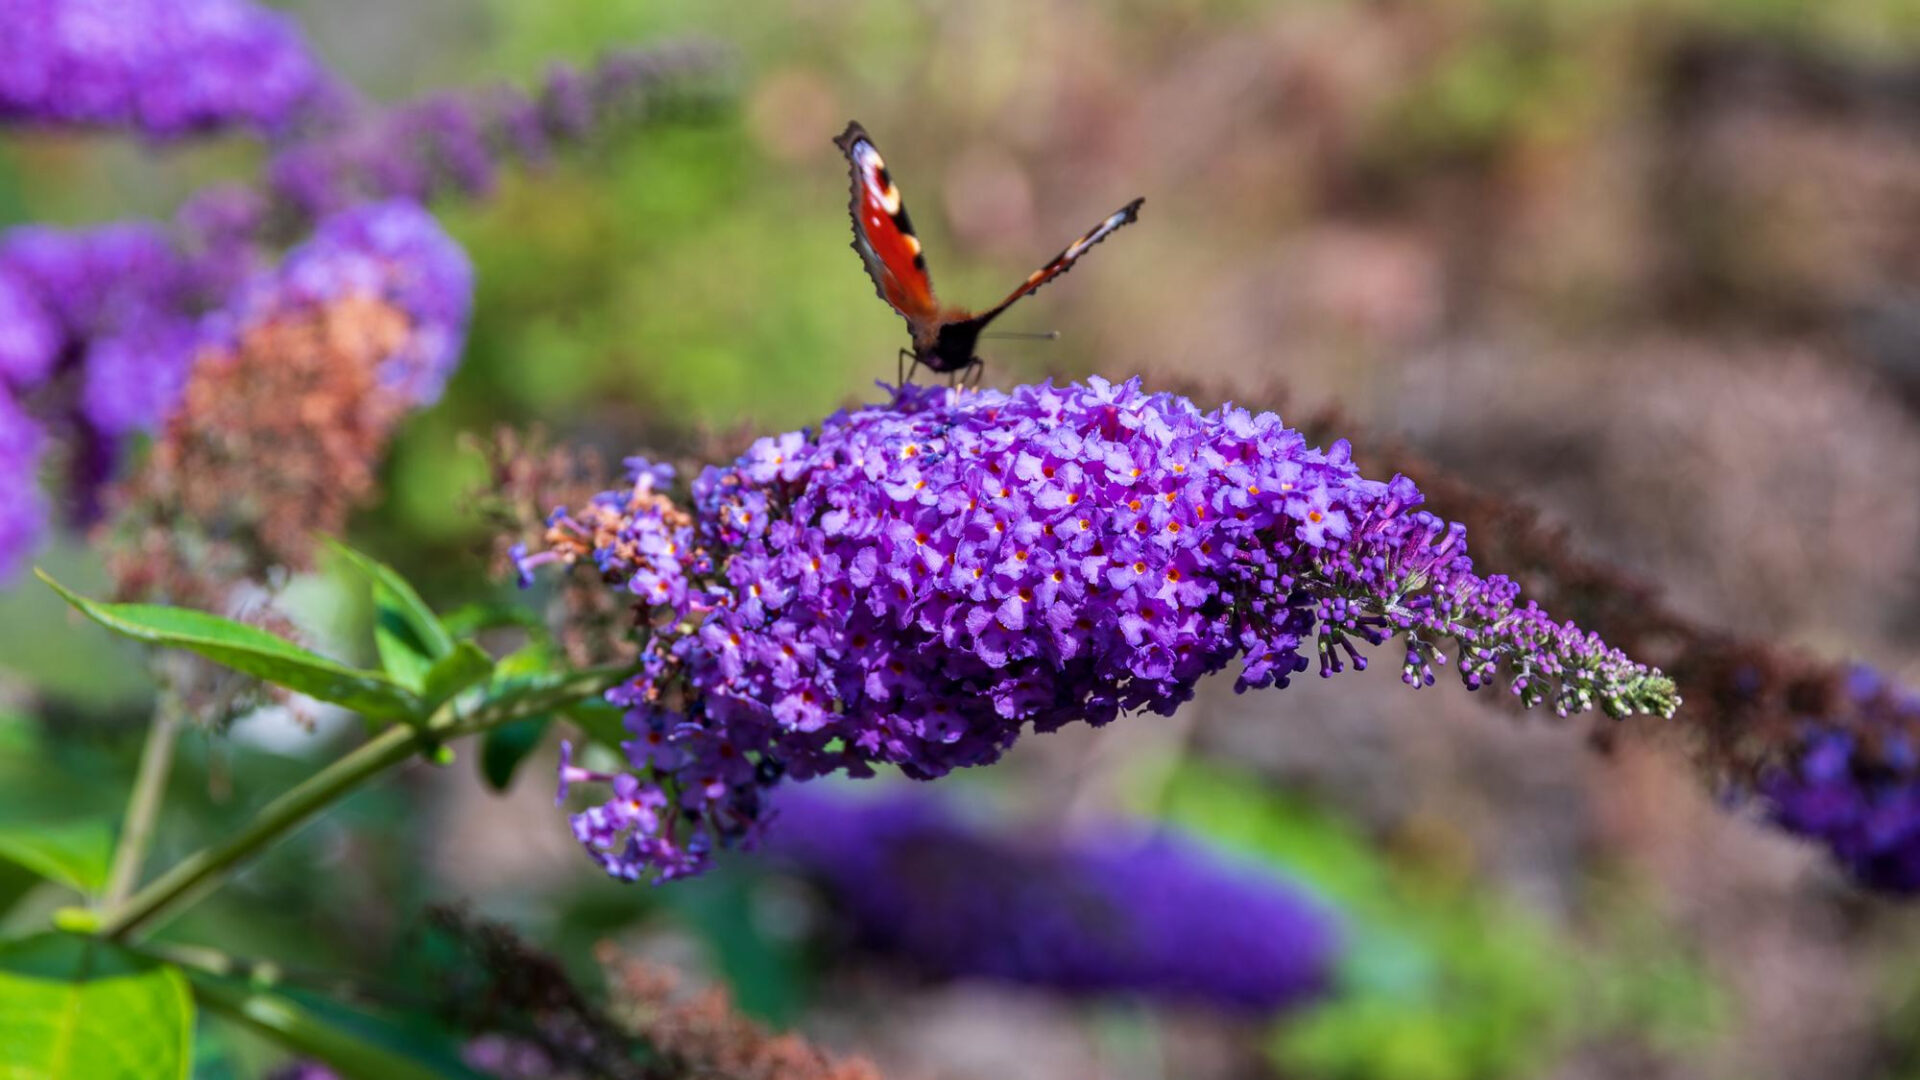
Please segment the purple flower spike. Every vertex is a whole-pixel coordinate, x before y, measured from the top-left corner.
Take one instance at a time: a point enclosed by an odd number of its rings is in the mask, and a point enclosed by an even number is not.
[[[274,302],[295,299],[318,302],[355,294],[388,301],[409,315],[412,328],[406,344],[382,365],[382,381],[415,404],[430,404],[438,398],[464,346],[474,287],[473,268],[465,253],[424,208],[402,199],[355,207],[322,220],[312,237],[289,252],[278,274],[270,280]]]
[[[1830,849],[1847,873],[1867,888],[1898,894],[1920,894],[1920,752],[1920,699],[1889,684],[1868,668],[1857,668],[1845,689],[1852,715],[1806,720],[1788,761],[1762,778],[1757,788],[1774,823],[1786,831],[1818,841]]]
[[[43,436],[40,428],[16,403],[4,387],[0,387],[0,582],[9,578],[38,544],[45,522],[45,507],[37,482],[37,470]]]
[[[51,373],[62,344],[59,327],[40,301],[35,291],[19,274],[0,264],[0,384],[23,388],[38,384]]]
[[[511,164],[543,165],[558,147],[582,142],[644,117],[659,99],[669,99],[719,65],[720,57],[712,49],[686,46],[641,53],[611,53],[586,72],[558,66],[548,76],[539,98],[511,87],[494,87],[468,93],[443,93],[393,107],[352,116],[322,136],[287,145],[268,163],[266,183],[279,204],[311,220],[365,201],[398,198],[425,203],[444,193],[483,197],[493,189],[500,169]]]
[[[774,861],[818,882],[862,946],[906,962],[935,977],[986,977],[1040,986],[1072,994],[1125,994],[1263,1013],[1312,1000],[1329,989],[1341,939],[1333,915],[1288,882],[1258,869],[1233,865],[1190,838],[1117,822],[1078,831],[1069,839],[1017,836],[980,828],[931,791],[915,786],[864,799],[820,793],[804,785],[781,793],[765,849]]]
[[[1406,681],[1426,685],[1447,644],[1468,687],[1503,681],[1525,705],[1550,704],[1557,712],[1670,713],[1678,703],[1672,681],[1520,600],[1511,580],[1474,575],[1458,530],[1415,507],[1420,493],[1402,477],[1385,484],[1358,476],[1343,443],[1320,453],[1273,416],[1229,408],[1206,414],[1184,399],[1094,379],[1088,384],[977,392],[906,386],[888,403],[830,417],[819,431],[761,440],[730,468],[710,468],[694,483],[691,515],[643,482],[553,520],[546,540],[570,564],[590,559],[605,577],[657,609],[637,680],[609,696],[629,709],[629,726],[657,732],[681,752],[667,768],[657,756],[631,765],[684,811],[662,819],[664,832],[594,838],[589,845],[628,877],[698,870],[712,846],[751,844],[759,828],[761,790],[788,774],[798,779],[889,764],[918,779],[996,760],[1028,725],[1045,732],[1079,720],[1101,725],[1128,711],[1173,712],[1204,677],[1240,660],[1239,690],[1283,685],[1317,661],[1323,675],[1365,665],[1361,648],[1404,637]]]
[[[13,407],[26,402],[69,447],[57,456],[67,464],[62,502],[76,522],[90,522],[130,435],[162,432],[211,356],[224,368],[245,349],[243,339],[275,324],[306,318],[337,302],[371,301],[402,316],[400,327],[354,343],[384,348],[373,370],[383,398],[408,408],[432,403],[460,356],[472,301],[473,272],[464,252],[419,205],[396,201],[358,206],[320,221],[312,236],[277,262],[250,235],[264,210],[257,197],[229,188],[197,200],[188,214],[196,242],[181,242],[159,225],[123,222],[79,231],[25,225],[0,234],[0,387]],[[9,538],[37,532],[40,502],[23,497],[9,500]],[[390,405],[348,410],[336,396],[329,411],[330,422],[382,414],[380,442],[396,413]],[[14,485],[33,473],[12,455],[4,464]],[[327,441],[343,453],[372,429],[356,429],[357,435]],[[335,494],[352,485],[350,478],[334,475]],[[245,381],[227,377],[219,384],[232,393]]]
[[[92,436],[110,444],[127,434],[152,431],[163,421],[184,388],[197,348],[199,322],[196,311],[209,289],[218,292],[220,284],[199,273],[159,226],[145,223],[123,223],[72,231],[35,226],[20,226],[0,236],[0,375],[22,391],[49,377],[61,356],[74,356],[81,370],[78,411]],[[18,323],[5,318],[9,304],[19,316]]]
[[[281,135],[300,123],[333,111],[345,98],[290,18],[243,0],[0,0],[0,120],[51,126],[79,126],[130,129],[159,139],[238,126],[269,135]]]

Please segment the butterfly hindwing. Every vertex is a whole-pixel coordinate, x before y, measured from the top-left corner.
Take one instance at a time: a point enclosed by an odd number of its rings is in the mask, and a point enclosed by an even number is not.
[[[857,123],[851,123],[835,141],[850,162],[852,189],[850,207],[854,232],[853,248],[860,254],[881,297],[913,325],[937,318],[938,306],[918,240],[901,197],[882,158],[864,129]]]

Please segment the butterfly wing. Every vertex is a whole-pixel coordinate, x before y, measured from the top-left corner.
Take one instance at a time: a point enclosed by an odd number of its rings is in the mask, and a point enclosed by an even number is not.
[[[860,124],[851,121],[844,133],[834,140],[850,162],[852,191],[850,206],[854,235],[853,247],[861,256],[881,298],[901,314],[916,331],[938,317],[938,306],[922,253],[909,216],[882,157]]]
[[[994,307],[968,320],[982,326],[1021,298],[1034,292],[1053,279],[1068,272],[1088,250],[1122,227],[1135,221],[1145,198],[1135,198],[1070,245],[1045,265],[1031,274],[1024,283]]]

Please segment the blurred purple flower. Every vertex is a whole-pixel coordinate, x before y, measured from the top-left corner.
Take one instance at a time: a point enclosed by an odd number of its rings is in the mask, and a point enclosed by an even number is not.
[[[43,431],[19,406],[5,387],[0,387],[0,582],[12,575],[37,544],[44,526],[45,510],[37,476]]]
[[[32,332],[37,336],[52,329],[52,357],[71,356],[80,368],[79,414],[92,430],[109,439],[154,428],[163,419],[184,386],[194,355],[197,318],[203,284],[162,226],[146,223],[119,223],[76,231],[25,225],[0,235],[0,276],[10,280],[46,318]],[[42,360],[35,379],[16,383],[27,388],[54,373],[55,364]]]
[[[472,301],[473,269],[461,248],[417,205],[396,201],[354,207],[320,221],[312,236],[278,261],[253,247],[247,223],[258,206],[230,192],[195,203],[198,247],[188,248],[157,224],[121,223],[74,231],[27,225],[0,234],[0,387],[10,386],[8,404],[15,413],[31,393],[34,411],[74,446],[65,485],[75,521],[92,521],[100,487],[111,480],[127,436],[158,431],[175,411],[199,358],[212,349],[228,349],[249,325],[293,307],[357,296],[390,304],[408,317],[409,331],[379,366],[379,379],[388,390],[416,407],[436,400],[462,349]],[[25,549],[40,528],[39,502],[25,500],[7,522],[8,550]],[[16,486],[33,470],[12,467]]]
[[[264,279],[267,306],[292,302],[321,302],[355,294],[388,302],[407,314],[412,327],[403,347],[380,366],[382,383],[418,406],[437,400],[462,351],[473,300],[474,278],[472,266],[464,251],[423,207],[400,199],[356,206],[322,220],[310,239],[290,250],[278,270]]]
[[[842,770],[861,777],[886,762],[919,779],[996,760],[1027,726],[1047,732],[1078,720],[1101,725],[1130,710],[1167,714],[1192,697],[1199,679],[1241,659],[1239,690],[1286,685],[1317,653],[1321,675],[1366,665],[1358,647],[1405,637],[1404,680],[1429,685],[1444,642],[1458,645],[1457,671],[1471,689],[1502,678],[1525,705],[1669,714],[1677,703],[1671,681],[1519,600],[1514,582],[1474,575],[1459,528],[1415,508],[1422,496],[1403,476],[1384,483],[1359,477],[1344,442],[1318,452],[1274,416],[1229,408],[1206,414],[1184,399],[1093,379],[1086,385],[1021,387],[1010,394],[904,387],[891,402],[829,417],[819,432],[762,439],[730,468],[709,468],[694,485],[691,515],[659,494],[660,471],[633,461],[633,486],[553,519],[539,561],[586,559],[657,614],[635,680],[608,695],[627,710],[629,764],[681,811],[602,815],[580,838],[610,873],[629,879],[697,872],[714,846],[750,843],[759,826],[762,787]]]
[[[684,46],[645,52],[610,53],[589,71],[555,66],[537,97],[513,86],[495,86],[468,93],[438,93],[421,100],[367,112],[341,125],[337,131],[283,148],[267,166],[267,185],[278,202],[310,219],[368,200],[403,198],[423,203],[449,191],[473,198],[491,193],[502,165],[513,160],[532,165],[545,164],[556,144],[580,142],[634,115],[644,114],[656,94],[717,66],[717,56],[711,48]]]
[[[36,385],[50,374],[59,355],[60,339],[59,329],[33,289],[15,272],[0,264],[0,384],[23,388]]]
[[[1852,715],[1804,722],[1788,762],[1763,776],[1757,788],[1774,823],[1789,832],[1812,839],[1828,847],[1847,873],[1867,888],[1902,894],[1920,893],[1920,698],[1891,684],[1874,671],[1863,667],[1854,670],[1846,689]]]
[[[238,126],[269,135],[282,135],[304,121],[332,110],[346,98],[290,18],[244,0],[0,0],[0,120],[44,125],[125,128],[159,139]]]
[[[819,883],[859,944],[940,977],[984,976],[1075,993],[1128,993],[1153,998],[1263,1012],[1302,1003],[1329,991],[1341,937],[1333,914],[1284,879],[1255,867],[1236,865],[1192,839],[1119,822],[1077,832],[1070,838],[1043,839],[980,828],[932,791],[909,786],[872,798],[837,797],[803,785],[780,792],[765,849],[773,861]]]

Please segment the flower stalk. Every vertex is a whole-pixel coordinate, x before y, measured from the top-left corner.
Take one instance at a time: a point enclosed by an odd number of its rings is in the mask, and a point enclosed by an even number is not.
[[[245,829],[221,844],[193,853],[109,913],[99,932],[109,940],[125,940],[157,919],[217,886],[242,862],[311,820],[314,816],[375,775],[408,759],[428,742],[428,733],[402,725],[394,725],[300,783],[264,808]]]
[[[132,892],[148,852],[171,766],[182,718],[174,700],[163,700],[156,709],[143,748],[101,906],[110,910],[123,904]]]
[[[192,854],[120,904],[110,907],[98,933],[111,940],[129,939],[159,919],[219,886],[241,863],[306,824],[319,813],[376,776],[418,754],[432,757],[448,739],[480,733],[505,724],[550,712],[561,705],[596,695],[631,673],[627,668],[606,668],[570,673],[533,692],[468,703],[461,697],[442,705],[420,726],[394,724],[292,788],[262,810],[245,829],[225,841]]]

